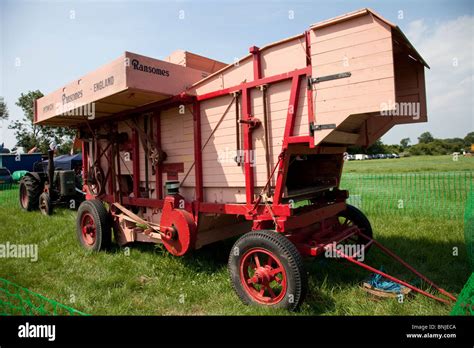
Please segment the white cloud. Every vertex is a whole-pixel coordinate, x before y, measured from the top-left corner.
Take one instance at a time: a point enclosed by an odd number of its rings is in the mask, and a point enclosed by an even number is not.
[[[407,33],[410,38],[413,42],[419,42],[421,38],[428,28],[425,24],[423,19],[421,19],[410,22]]]
[[[455,19],[441,22],[426,23],[424,19],[415,20],[409,24],[406,34],[417,50],[432,68],[425,70],[428,110],[428,123],[418,125],[396,126],[384,137],[384,141],[390,143],[396,143],[408,133],[414,142],[420,131],[431,131],[435,137],[445,138],[450,137],[463,137],[470,131],[474,131],[474,97],[473,90],[474,68],[474,16],[463,16]]]

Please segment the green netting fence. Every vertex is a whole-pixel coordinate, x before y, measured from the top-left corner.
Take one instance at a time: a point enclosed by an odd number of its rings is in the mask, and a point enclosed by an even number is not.
[[[349,190],[350,196],[348,202],[358,207],[368,214],[375,213],[405,214],[414,215],[434,216],[444,218],[463,218],[465,214],[465,208],[470,191],[474,191],[474,172],[468,171],[461,172],[436,172],[364,174],[343,174],[341,188]],[[18,184],[0,184],[0,206],[18,206]]]
[[[0,184],[0,206],[10,206],[15,203],[18,207],[19,201],[19,185],[18,183],[15,183],[11,184]]]
[[[464,220],[464,233],[467,251],[467,255],[471,266],[471,270],[474,271],[474,190],[471,190],[468,197],[466,205]]]
[[[0,315],[54,315],[88,315],[84,313],[34,292],[0,277]]]
[[[470,277],[466,283],[453,308],[450,314],[453,315],[470,315],[470,316],[474,315],[474,273],[472,273]]]
[[[454,219],[463,219],[467,200],[470,192],[474,190],[474,172],[465,171],[463,172],[437,172],[364,174],[344,174],[341,181],[341,188],[349,190],[350,197],[348,202],[358,207],[368,214],[375,214],[388,213],[392,214],[429,216]]]

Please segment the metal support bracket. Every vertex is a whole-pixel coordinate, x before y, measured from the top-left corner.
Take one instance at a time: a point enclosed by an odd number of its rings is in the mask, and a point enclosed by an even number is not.
[[[334,129],[336,128],[336,124],[318,124],[310,123],[310,131],[312,135],[315,131],[319,131],[329,129]]]
[[[314,84],[343,78],[347,78],[351,76],[351,73],[349,72],[345,72],[341,73],[323,76],[314,78],[310,77],[308,79],[308,87],[310,87]]]

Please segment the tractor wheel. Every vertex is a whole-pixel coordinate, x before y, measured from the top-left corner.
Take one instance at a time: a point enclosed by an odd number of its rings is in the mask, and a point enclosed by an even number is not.
[[[94,199],[85,201],[79,206],[77,217],[77,228],[76,230],[78,239],[80,243],[85,249],[90,250],[98,251],[106,249],[111,245],[111,229],[109,221],[109,215],[103,204],[100,200]]]
[[[284,236],[274,231],[263,230],[246,233],[236,241],[229,256],[228,267],[232,285],[236,293],[245,304],[262,305],[278,308],[284,308],[290,310],[296,310],[304,299],[307,289],[307,275],[304,268],[302,258],[295,246]]]
[[[27,211],[30,211],[38,209],[39,198],[41,193],[41,187],[40,183],[37,179],[30,175],[26,175],[21,179],[19,187],[19,201],[21,208]]]
[[[44,192],[40,195],[39,202],[39,208],[40,210],[43,215],[52,215],[53,211],[53,207],[51,203],[50,195],[46,192]]]
[[[373,238],[373,233],[372,228],[370,222],[366,216],[357,208],[351,205],[347,205],[347,209],[338,214],[339,220],[340,223],[346,225],[346,226],[357,225],[361,232],[368,237]],[[351,240],[352,243],[363,245],[367,244],[370,241],[360,235]],[[370,248],[370,245],[364,251],[366,255]]]

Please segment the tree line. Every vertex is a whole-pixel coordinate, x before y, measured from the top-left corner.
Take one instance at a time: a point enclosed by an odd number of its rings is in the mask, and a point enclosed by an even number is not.
[[[20,120],[15,120],[10,123],[8,128],[13,130],[17,141],[15,147],[10,151],[14,152],[19,147],[23,147],[25,152],[36,152],[47,153],[51,143],[57,144],[57,154],[66,154],[70,152],[73,144],[73,139],[75,134],[75,130],[63,127],[51,127],[34,124],[34,101],[44,95],[40,90],[26,92],[22,93],[15,104],[23,110],[23,118]],[[7,120],[9,117],[9,110],[4,100],[0,96],[0,120]],[[3,152],[8,152],[8,149],[3,149]]]
[[[447,155],[456,152],[462,153],[464,151],[469,152],[474,142],[474,132],[470,132],[463,138],[452,138],[440,139],[436,138],[429,132],[424,132],[417,138],[418,142],[417,144],[411,145],[411,138],[403,138],[400,142],[400,144],[394,144],[390,145],[384,144],[381,140],[377,140],[374,144],[366,148],[357,146],[349,147],[347,152],[350,154],[362,153],[367,154],[389,154],[394,153],[408,156],[429,155]]]

